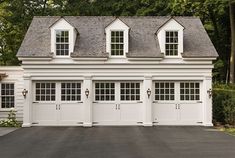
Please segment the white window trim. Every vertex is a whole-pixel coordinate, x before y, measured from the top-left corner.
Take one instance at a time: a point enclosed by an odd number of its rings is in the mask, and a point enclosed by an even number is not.
[[[109,56],[111,58],[126,58],[125,45],[126,47],[125,40],[125,30],[123,29],[110,29],[110,36],[109,39],[110,43],[108,44],[110,44],[110,48],[109,53],[110,51]],[[112,36],[111,33],[114,31],[122,31],[123,33],[123,55],[118,55],[120,56],[116,55],[111,55],[111,40]]]
[[[11,81],[9,82],[2,81],[4,82],[0,82],[0,111],[7,112],[13,110],[15,111],[16,105],[16,83]],[[2,108],[2,93],[1,92],[2,88],[2,84],[14,84],[14,107],[10,108]]]
[[[54,57],[59,58],[70,58],[70,54],[71,54],[70,50],[71,44],[70,39],[70,35],[71,33],[69,29],[54,29],[54,43],[53,43],[55,50],[54,49],[55,53],[54,51]],[[56,43],[57,45],[56,38],[56,32],[59,31],[68,31],[68,43],[69,45],[68,52],[69,50],[68,55],[57,55],[56,52]]]
[[[164,31],[164,57],[170,59],[182,58],[182,56],[180,52],[179,51],[179,44],[180,46],[179,41],[179,31],[181,30],[167,29],[165,30]],[[177,54],[179,55],[174,56],[170,56],[166,55],[166,32],[178,32],[178,45],[177,43],[178,47],[178,53]]]

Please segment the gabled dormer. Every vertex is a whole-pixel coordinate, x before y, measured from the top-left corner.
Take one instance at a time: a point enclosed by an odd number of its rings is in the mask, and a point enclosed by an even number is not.
[[[168,20],[160,27],[156,33],[157,33],[157,35],[160,47],[162,53],[164,53],[164,56],[172,58],[173,57],[177,57],[175,58],[181,57],[181,53],[183,53],[183,34],[184,26],[182,25],[172,17]]]
[[[78,32],[77,31],[75,27],[74,27],[67,21],[63,18],[60,18],[54,23],[50,26],[51,34],[51,51],[54,55],[54,57],[69,57],[71,52],[74,52],[74,47]]]
[[[106,38],[106,52],[109,53],[109,57],[114,58],[126,57],[126,53],[128,53],[129,47],[129,26],[128,26],[122,21],[118,18],[117,18],[112,22],[105,28]]]

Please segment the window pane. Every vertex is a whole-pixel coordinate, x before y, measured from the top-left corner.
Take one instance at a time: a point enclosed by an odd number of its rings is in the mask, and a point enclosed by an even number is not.
[[[178,54],[178,32],[176,31],[168,31],[166,32],[165,43],[165,50],[166,56],[177,56]]]
[[[111,34],[111,55],[116,56],[123,56],[124,52],[124,44],[123,40],[124,36],[123,35],[123,31],[112,31]]]
[[[36,95],[35,100],[38,101],[55,101],[55,83],[36,83],[35,86],[36,84],[35,91],[35,97]]]
[[[98,101],[111,101],[115,100],[115,87],[114,85],[116,84],[112,83],[95,83],[95,100]]]
[[[200,100],[200,94],[199,83],[197,82],[183,82],[181,83],[180,84],[180,100]]]
[[[60,30],[56,31],[56,55],[61,56],[65,56],[69,55],[69,32],[67,31],[58,31]]]
[[[15,101],[14,90],[15,92],[14,87],[14,83],[2,83],[1,86],[2,90],[1,91],[1,107],[4,108],[11,108],[15,106],[14,103],[15,105],[14,99]]]
[[[174,100],[174,83],[168,82],[156,82],[155,85],[155,100]]]
[[[73,82],[69,83],[61,83],[61,100],[64,101],[80,101],[81,91],[81,83]]]
[[[121,95],[121,100],[123,101],[127,100],[125,101],[130,100],[140,100],[140,83],[134,83],[125,82],[121,83],[120,89]],[[125,96],[127,97],[124,97]]]

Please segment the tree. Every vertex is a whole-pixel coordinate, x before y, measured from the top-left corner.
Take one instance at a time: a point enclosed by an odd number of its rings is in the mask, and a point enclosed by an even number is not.
[[[230,19],[231,35],[231,48],[230,63],[230,83],[235,83],[235,60],[234,62],[235,58],[235,1],[231,0],[230,0],[229,4],[230,12]]]

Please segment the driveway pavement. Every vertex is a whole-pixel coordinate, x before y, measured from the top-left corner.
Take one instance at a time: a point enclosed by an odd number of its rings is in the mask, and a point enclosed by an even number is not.
[[[19,128],[5,127],[0,127],[0,136],[2,136],[14,131]]]
[[[95,127],[91,128],[73,127],[42,127],[22,128],[8,134],[0,137],[0,157],[11,158],[235,158],[235,137],[223,133],[215,130],[202,127],[177,127],[159,126],[157,127]]]

